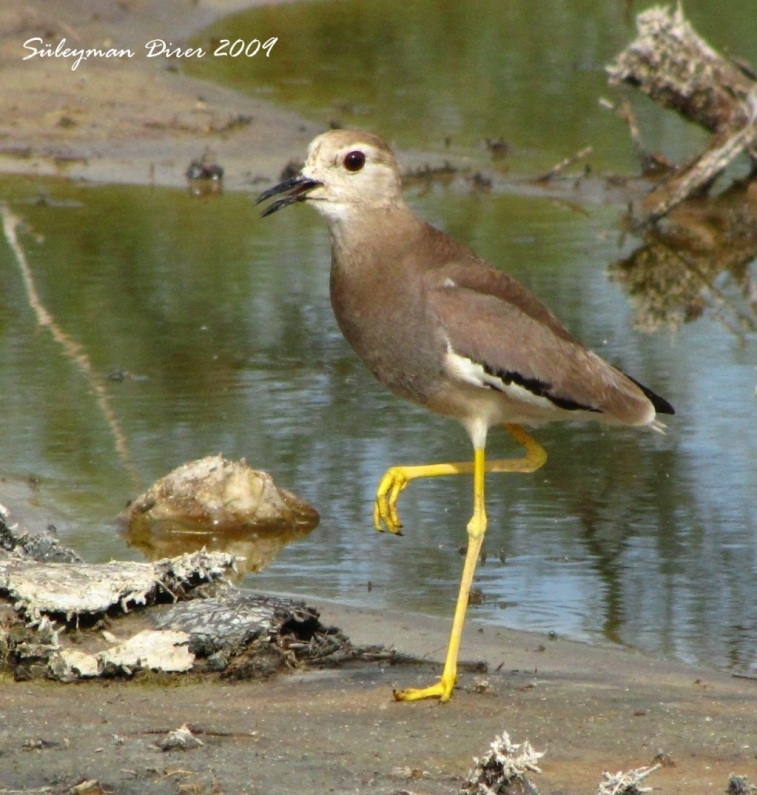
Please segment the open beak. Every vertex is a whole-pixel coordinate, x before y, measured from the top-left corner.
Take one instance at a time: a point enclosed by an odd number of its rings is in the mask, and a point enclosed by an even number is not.
[[[282,197],[275,201],[265,209],[261,217],[265,217],[288,205],[305,200],[309,192],[323,183],[309,178],[301,174],[299,174],[264,191],[257,199],[256,203],[260,203],[276,195],[282,195]]]

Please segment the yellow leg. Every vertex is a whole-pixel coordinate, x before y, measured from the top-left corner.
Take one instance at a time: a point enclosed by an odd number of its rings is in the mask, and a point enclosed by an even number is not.
[[[377,498],[377,503],[382,497],[388,501],[387,513],[377,512],[377,517],[381,518],[392,532],[398,532],[399,526],[393,531],[386,521],[387,516],[396,520],[396,499],[409,480],[415,477],[452,474],[474,471],[474,506],[473,515],[467,527],[468,545],[444,668],[439,682],[427,688],[395,691],[394,698],[400,701],[411,701],[429,698],[438,698],[443,702],[450,700],[457,678],[457,663],[464,622],[475,570],[486,530],[487,522],[484,497],[486,472],[531,472],[543,465],[546,459],[546,452],[519,426],[506,424],[505,429],[527,450],[524,458],[492,461],[487,464],[483,447],[475,449],[473,462],[461,464],[442,464],[425,467],[395,468],[387,473],[382,481]],[[388,475],[398,469],[406,476],[395,489],[395,479],[381,493]],[[413,474],[407,477],[408,470]],[[424,474],[417,474],[420,469]]]
[[[389,468],[381,479],[377,492],[374,507],[374,527],[381,532],[385,529],[394,534],[401,534],[402,523],[399,518],[396,506],[400,494],[412,479],[474,473],[474,462],[457,462],[415,466],[400,466]],[[517,472],[530,473],[538,469],[545,463],[547,456],[546,451],[520,426],[513,424],[504,424],[504,428],[517,442],[525,448],[526,454],[523,458],[485,461],[485,472],[497,473],[504,472]]]

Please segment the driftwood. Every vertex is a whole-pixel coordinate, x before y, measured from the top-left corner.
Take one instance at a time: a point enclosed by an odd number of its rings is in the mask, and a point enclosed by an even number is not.
[[[44,616],[52,616],[68,623],[76,623],[88,617],[101,615],[116,607],[125,613],[156,602],[162,594],[173,600],[202,584],[221,580],[235,565],[234,556],[217,552],[199,552],[152,563],[117,561],[100,564],[70,563],[40,563],[33,560],[13,558],[0,562],[0,596],[9,600],[15,610],[32,624],[38,624]]]
[[[101,564],[85,564],[72,552],[60,546],[48,530],[37,534],[20,526],[0,504],[0,673],[11,670],[16,679],[48,678],[65,682],[96,677],[126,677],[151,671],[166,673],[215,673],[231,679],[264,678],[302,664],[323,667],[337,666],[351,661],[416,662],[384,647],[355,647],[337,628],[321,625],[318,611],[298,600],[274,597],[238,589],[228,579],[241,560],[228,553],[201,551],[151,563],[119,561]]]
[[[642,209],[646,221],[656,222],[683,200],[706,192],[719,174],[743,151],[751,158],[753,172],[757,167],[757,81],[750,68],[722,57],[695,32],[679,7],[674,11],[660,7],[650,9],[637,17],[638,36],[607,68],[611,86],[627,85],[636,88],[656,102],[713,133],[713,137],[705,151],[664,180],[642,201]]]

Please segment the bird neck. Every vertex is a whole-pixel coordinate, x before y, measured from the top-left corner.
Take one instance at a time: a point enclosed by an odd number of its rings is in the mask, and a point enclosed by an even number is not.
[[[411,245],[416,236],[412,233],[422,226],[422,222],[415,218],[405,204],[396,202],[388,206],[345,206],[345,211],[327,216],[335,262],[357,262],[373,259],[378,252],[386,255],[388,246],[391,250],[399,245]]]

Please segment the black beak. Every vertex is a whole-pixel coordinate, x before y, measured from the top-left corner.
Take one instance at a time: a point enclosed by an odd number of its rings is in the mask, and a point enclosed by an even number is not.
[[[261,217],[265,217],[288,205],[305,200],[309,192],[323,183],[299,174],[261,193],[255,202],[258,204],[276,195],[283,194],[282,198],[278,199],[265,209]]]

